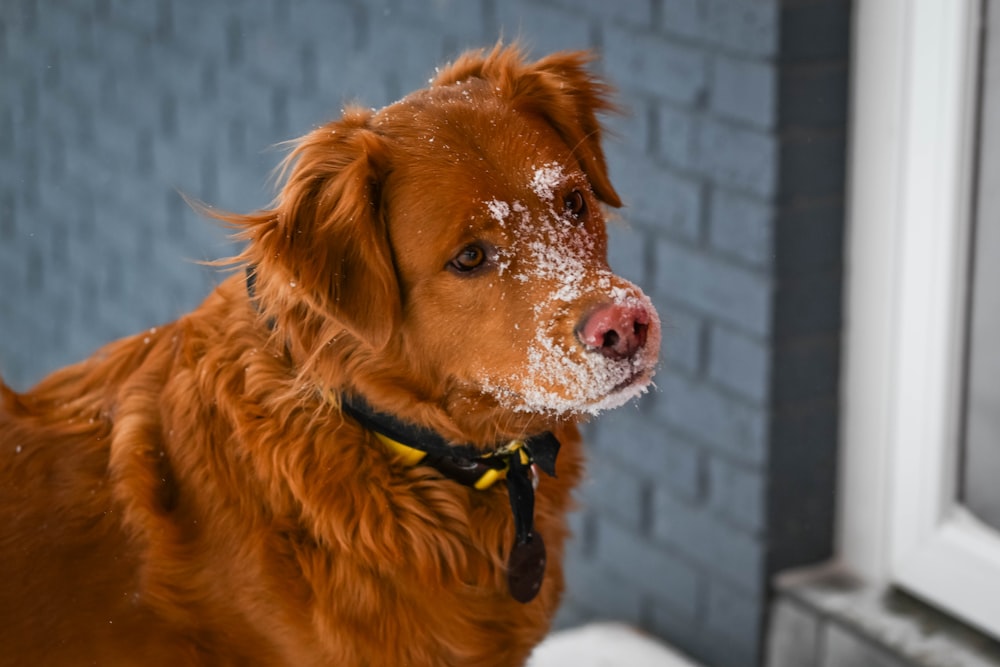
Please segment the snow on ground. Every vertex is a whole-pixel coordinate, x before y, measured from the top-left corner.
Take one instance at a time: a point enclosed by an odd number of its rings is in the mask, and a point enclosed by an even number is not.
[[[628,626],[616,623],[597,623],[554,633],[537,647],[528,662],[528,667],[702,667],[659,641]]]

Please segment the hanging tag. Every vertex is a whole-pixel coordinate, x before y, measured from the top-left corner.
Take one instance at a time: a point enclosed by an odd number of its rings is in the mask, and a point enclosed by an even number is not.
[[[544,576],[546,565],[546,549],[541,535],[537,533],[531,533],[526,542],[516,542],[510,554],[508,565],[508,583],[511,596],[520,603],[527,603],[534,599],[539,592]]]

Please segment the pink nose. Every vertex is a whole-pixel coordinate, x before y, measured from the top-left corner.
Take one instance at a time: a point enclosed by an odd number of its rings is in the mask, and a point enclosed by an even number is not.
[[[603,356],[615,360],[631,358],[645,345],[650,318],[649,312],[640,305],[632,305],[606,304],[591,312],[578,327],[577,334],[582,343],[588,348],[600,352]]]

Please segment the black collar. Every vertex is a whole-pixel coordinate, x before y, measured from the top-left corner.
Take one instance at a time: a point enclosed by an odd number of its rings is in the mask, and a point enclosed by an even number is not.
[[[450,479],[480,490],[488,488],[499,479],[505,479],[515,524],[516,540],[508,561],[508,583],[511,596],[523,603],[531,601],[539,591],[545,571],[546,551],[541,535],[534,532],[534,490],[537,479],[536,467],[550,476],[555,476],[555,463],[560,443],[551,432],[547,432],[522,440],[514,440],[485,454],[468,445],[451,445],[435,431],[401,421],[392,415],[375,411],[363,399],[344,395],[341,402],[343,411],[378,436],[387,447],[411,465],[429,465]]]

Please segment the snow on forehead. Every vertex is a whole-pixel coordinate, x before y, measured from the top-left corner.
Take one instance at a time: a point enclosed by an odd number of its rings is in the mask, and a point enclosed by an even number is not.
[[[547,163],[541,167],[536,168],[532,177],[530,184],[531,188],[539,198],[546,201],[552,201],[555,189],[564,181],[564,173],[561,165],[554,163]]]
[[[548,162],[539,167],[532,167],[532,174],[528,185],[530,189],[541,200],[550,203],[547,214],[543,213],[542,218],[561,219],[562,215],[550,204],[554,201],[556,189],[565,181],[566,177],[562,166],[558,163]],[[525,206],[519,200],[512,203],[497,199],[493,199],[485,202],[488,214],[502,226],[510,217],[512,212],[520,214],[521,226],[525,229],[532,227],[532,217]]]
[[[531,168],[530,188],[545,205],[539,210],[533,210],[516,200],[510,204],[495,200],[486,203],[490,214],[503,226],[505,221],[513,221],[514,250],[524,261],[514,277],[523,283],[540,281],[548,284],[551,292],[537,306],[542,307],[545,302],[561,301],[568,302],[579,297],[581,287],[587,280],[588,275],[600,266],[593,263],[600,258],[593,254],[596,246],[594,236],[582,226],[575,224],[569,212],[554,204],[556,190],[566,179],[562,165],[550,162]]]
[[[511,210],[510,205],[506,202],[495,199],[493,199],[486,204],[491,216],[502,226],[503,226]]]

